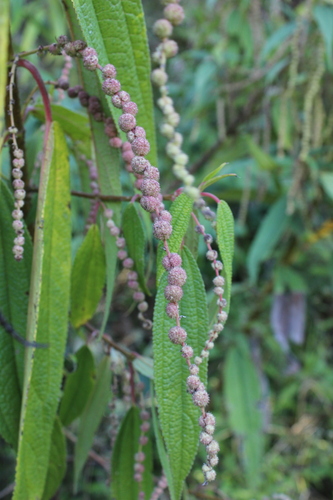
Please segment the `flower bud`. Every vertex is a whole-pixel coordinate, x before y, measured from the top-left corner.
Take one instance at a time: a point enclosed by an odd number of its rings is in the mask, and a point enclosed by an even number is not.
[[[164,293],[166,299],[171,302],[179,302],[181,299],[183,295],[183,291],[181,287],[172,285],[167,285],[169,286],[166,286]]]
[[[169,271],[168,276],[168,283],[171,285],[175,285],[182,286],[185,284],[187,277],[186,272],[183,268],[176,266],[178,267],[174,267]]]
[[[199,390],[195,392],[192,397],[193,401],[194,404],[199,407],[204,407],[208,405],[209,401],[209,396],[206,390]]]
[[[168,335],[171,342],[175,344],[183,344],[185,341],[187,337],[187,333],[186,333],[185,329],[179,326],[175,326],[170,329]]]
[[[169,303],[168,303],[166,307],[166,312],[169,317],[173,319],[175,319],[178,317],[179,313],[178,307],[176,303],[171,303],[173,302]]]
[[[141,206],[147,211],[151,213],[156,211],[159,207],[160,202],[159,199],[151,196],[143,196],[140,201]]]
[[[170,4],[165,7],[165,8],[163,12],[165,17],[172,25],[176,26],[182,23],[184,19],[185,15],[183,8],[179,5],[175,4]]]
[[[141,137],[137,137],[132,143],[132,147],[134,154],[140,156],[144,156],[148,154],[150,150],[150,146],[149,142],[145,139]]]
[[[172,268],[174,267],[181,266],[182,260],[180,256],[176,253],[171,253],[170,256],[167,255],[163,258],[162,263],[163,267],[168,271]]]
[[[162,39],[169,37],[172,33],[173,29],[172,24],[166,19],[159,19],[154,23],[153,27],[153,31],[155,35]]]
[[[111,78],[112,79],[108,78],[103,82],[102,87],[102,89],[105,94],[112,96],[115,94],[120,91],[121,85],[119,81],[115,79]]]
[[[159,182],[148,178],[143,180],[141,186],[141,190],[144,196],[152,196],[156,197],[159,195],[160,191],[160,186]]]
[[[111,64],[107,64],[107,65],[103,67],[102,71],[103,77],[104,79],[111,78],[115,78],[117,73],[115,66]]]
[[[164,85],[167,81],[168,80],[168,76],[166,72],[164,70],[160,69],[156,69],[152,71],[151,78],[153,83],[160,87]]]

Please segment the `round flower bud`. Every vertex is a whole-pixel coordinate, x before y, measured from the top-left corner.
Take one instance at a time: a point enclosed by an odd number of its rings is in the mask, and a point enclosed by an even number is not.
[[[138,462],[143,462],[145,459],[145,453],[141,452],[139,452],[134,455],[134,458],[137,463]]]
[[[181,299],[183,295],[183,291],[181,287],[173,285],[169,285],[167,286],[166,287],[164,293],[166,299],[171,302],[179,302]]]
[[[138,111],[137,103],[129,101],[131,102],[124,103],[123,105],[123,109],[124,113],[128,113],[134,115],[136,115]]]
[[[132,150],[127,150],[122,153],[122,157],[125,162],[129,164],[131,163],[131,161],[134,157],[134,152],[133,154]],[[132,168],[131,169],[132,171]]]
[[[215,430],[215,426],[213,425],[206,425],[205,429],[208,434],[213,435],[213,434]]]
[[[139,288],[139,285],[137,281],[135,280],[129,280],[128,283],[128,287],[135,290]]]
[[[139,440],[139,444],[143,445],[142,446],[146,445],[148,441],[148,437],[146,436],[140,436]]]
[[[173,112],[169,114],[168,114],[166,118],[168,123],[173,127],[177,127],[179,124],[180,120],[180,116],[178,113],[174,112]]]
[[[148,310],[148,303],[145,301],[142,302],[138,304],[138,309],[140,312],[144,312]]]
[[[25,185],[25,183],[20,179],[15,179],[12,184],[15,190],[16,189],[23,189]]]
[[[115,227],[111,227],[110,230],[110,234],[113,236],[118,236],[120,234],[120,230],[119,228],[114,226]]]
[[[14,197],[18,200],[23,200],[25,198],[26,194],[25,190],[23,189],[19,189],[14,192]]]
[[[23,217],[23,211],[19,209],[15,209],[12,213],[12,215],[13,219],[18,220],[22,219]]]
[[[143,432],[147,432],[150,428],[150,423],[146,421],[147,422],[143,422],[140,427],[140,430]],[[149,416],[148,417],[149,419]]]
[[[206,252],[206,258],[211,261],[216,260],[216,259],[218,255],[216,251],[214,250],[210,250]]]
[[[214,470],[210,470],[205,473],[205,477],[206,481],[211,482],[215,480],[216,478],[216,472]]]
[[[114,137],[109,140],[109,143],[111,147],[119,149],[122,145],[122,141],[120,137]]]
[[[135,473],[136,472],[142,473],[144,470],[144,465],[141,463],[135,463],[134,466]]]
[[[25,238],[22,236],[17,236],[14,240],[14,244],[19,246],[23,246],[25,242]]]
[[[134,476],[134,480],[138,482],[142,482],[142,474],[140,473],[135,473]]]
[[[174,327],[169,330],[169,331],[168,335],[171,342],[175,344],[181,344],[186,341],[187,335],[186,331],[182,327],[176,326]]]
[[[221,271],[223,269],[223,265],[222,262],[217,260],[216,262],[212,263],[213,270],[214,269],[218,271]]]
[[[137,173],[138,174],[143,174],[145,171],[150,165],[149,161],[144,158],[141,156],[135,156],[131,161],[131,165],[133,172]]]
[[[89,94],[83,90],[82,90],[80,91],[79,91],[78,95],[80,103],[83,107],[88,107],[89,103]]]
[[[115,66],[111,64],[107,64],[107,65],[103,67],[102,71],[103,77],[104,79],[111,78],[115,78],[117,73]]]
[[[189,370],[192,376],[193,375],[197,375],[199,373],[199,369],[197,365],[193,364],[191,364],[189,368]]]
[[[120,91],[119,94],[118,94],[121,99],[122,103],[125,103],[130,102],[131,98],[130,100],[130,94],[128,92],[124,91]]]
[[[22,150],[18,148],[14,150],[13,155],[15,158],[19,159],[23,159],[23,150]],[[23,162],[23,164],[22,167],[24,164]]]
[[[196,356],[194,360],[195,364],[199,366],[202,362],[203,360],[200,356]]]
[[[137,137],[132,143],[132,147],[134,154],[140,156],[144,156],[148,154],[150,150],[150,146],[149,142],[145,139],[141,137]]]
[[[138,291],[133,294],[133,299],[138,302],[143,302],[145,297],[144,293]]]
[[[182,357],[184,357],[186,359],[190,359],[193,355],[193,350],[191,346],[187,345],[186,345],[182,347],[181,351]]]
[[[145,138],[146,138],[146,133],[144,128],[139,126],[136,126],[134,130],[135,139],[136,138],[140,138],[138,137]]]
[[[224,291],[225,290],[221,287],[216,287],[213,289],[214,293],[214,294],[219,295],[223,295]]]
[[[120,98],[118,93],[117,93],[113,95],[111,100],[113,105],[117,108],[121,109],[123,104],[121,98]]]
[[[183,286],[185,283],[187,278],[186,271],[181,267],[178,267],[178,266],[171,269],[168,274],[168,282],[170,285],[174,285]]]
[[[134,262],[131,258],[127,258],[123,261],[123,265],[124,267],[129,269],[133,267],[134,263]]]
[[[222,311],[222,312],[218,314],[218,320],[222,322],[225,322],[227,320],[228,316],[226,312],[224,311]]]
[[[160,240],[164,240],[169,239],[170,236],[172,232],[172,227],[170,223],[166,221],[159,219],[155,221],[153,228],[153,232],[155,237]],[[153,181],[151,182],[155,182],[157,181]]]
[[[205,415],[205,424],[207,425],[211,425],[215,426],[216,422],[215,416],[212,413],[208,412]]]
[[[199,386],[200,382],[200,378],[199,377],[194,375],[190,375],[187,379],[187,385],[190,390],[191,391],[192,391],[196,390]]]
[[[166,210],[162,210],[160,213],[159,218],[162,220],[169,222],[171,222],[172,218],[172,217],[171,213]]]
[[[118,121],[120,129],[125,132],[127,132],[131,130],[135,127],[136,123],[136,119],[135,118],[132,114],[126,113],[120,116]]]
[[[148,178],[149,179],[143,179],[141,186],[141,190],[144,195],[147,196],[152,196],[156,197],[159,195],[160,191],[160,186],[159,182]]]
[[[165,17],[172,25],[176,26],[182,23],[184,19],[185,15],[183,8],[179,5],[175,4],[170,4],[165,7],[165,8],[163,12]]]
[[[159,207],[160,202],[159,199],[151,196],[143,196],[140,201],[141,206],[147,211],[151,213],[156,211]]]
[[[105,94],[112,96],[118,92],[120,91],[121,85],[119,81],[115,79],[111,78],[112,79],[109,78],[105,80],[104,81],[102,85],[102,89]]]
[[[179,146],[176,145],[171,142],[169,142],[166,146],[166,151],[167,155],[173,158],[177,155],[178,155],[180,151]]]
[[[24,252],[24,248],[22,246],[18,245],[14,245],[13,250],[12,248],[13,253],[17,256],[22,256]]]
[[[19,168],[15,168],[12,170],[12,174],[14,178],[15,179],[21,179],[23,175],[23,173]]]
[[[171,23],[166,19],[160,19],[155,22],[153,26],[153,33],[161,39],[167,38],[172,34],[173,28]]]
[[[169,317],[173,319],[176,319],[178,316],[179,312],[177,304],[170,302],[172,303],[168,303],[166,307],[166,312]]]
[[[12,224],[12,228],[13,227],[15,231],[19,231],[23,229],[23,224],[22,220],[14,220]]]
[[[122,237],[118,237],[120,238],[117,238],[116,242],[116,246],[119,248],[124,248],[126,244],[126,242],[124,238]]]
[[[83,59],[83,63],[86,69],[90,70],[88,71],[93,71],[97,69],[99,63],[98,60],[97,52],[93,49],[89,47],[88,47],[83,51],[81,52]]]
[[[201,432],[200,435],[200,442],[206,446],[211,443],[212,439],[213,440],[212,436],[205,432]]]
[[[171,268],[181,266],[182,260],[180,256],[176,253],[171,253],[170,256],[167,255],[163,258],[162,263],[163,267],[168,271],[170,271]]]
[[[173,137],[174,133],[174,127],[171,125],[167,123],[163,123],[160,128],[161,134],[165,137],[169,139],[170,139]]]
[[[166,84],[168,77],[167,73],[164,70],[160,69],[154,69],[151,75],[152,82],[158,86],[160,87]]]
[[[217,441],[213,440],[212,440],[210,444],[206,446],[206,450],[209,455],[211,456],[216,455],[219,451],[220,449],[218,444]]]
[[[16,200],[14,203],[15,208],[22,208],[24,205],[24,200]]]
[[[222,276],[218,276],[213,279],[213,282],[216,287],[220,287],[224,286],[225,282],[224,278]]]
[[[160,176],[159,171],[157,168],[150,165],[145,169],[145,170],[143,174],[145,178],[151,179],[157,181],[158,181]],[[137,158],[141,158],[143,157],[139,157]]]
[[[211,457],[210,456],[209,461],[210,465],[214,467],[215,466],[218,464],[219,460],[217,455],[215,455]]]
[[[199,390],[195,392],[192,397],[193,402],[196,406],[203,407],[207,406],[207,405],[209,402],[209,396],[206,390]]]
[[[166,40],[163,44],[163,51],[166,58],[170,58],[175,56],[178,52],[178,44],[173,40]]]
[[[25,164],[25,160],[22,158],[15,158],[12,162],[13,166],[17,168],[22,168]]]
[[[119,252],[118,250],[117,257],[121,260],[122,260],[126,259],[127,255],[127,252],[124,250],[120,250]]]
[[[205,473],[213,469],[212,468],[210,465],[204,464],[203,463],[202,470],[204,473]]]

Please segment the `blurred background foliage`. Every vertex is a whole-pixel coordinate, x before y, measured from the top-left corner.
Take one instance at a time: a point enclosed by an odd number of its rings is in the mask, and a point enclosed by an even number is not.
[[[333,236],[333,154],[332,137],[333,115],[333,2],[310,0],[194,0],[184,3],[187,21],[173,32],[181,50],[169,65],[170,92],[181,115],[179,130],[184,135],[184,149],[190,158],[190,168],[199,182],[213,169],[226,162],[223,173],[235,173],[238,177],[227,177],[208,189],[231,205],[236,223],[234,280],[229,321],[211,355],[209,385],[212,402],[210,408],[217,417],[217,438],[221,448],[217,482],[208,490],[198,487],[204,451],[201,447],[183,498],[238,500],[267,499],[319,500],[332,499],[333,437]],[[68,32],[61,2],[11,0],[13,47],[16,52],[53,42],[56,36]],[[131,301],[120,278],[117,285],[110,325],[114,339],[140,352],[151,353],[150,339],[128,315]],[[93,461],[88,461],[76,499],[107,499],[106,472]],[[40,122],[35,113],[27,113],[26,132],[29,164],[37,171],[41,147]],[[76,199],[73,206],[73,256],[81,240],[89,205],[83,200]],[[33,56],[31,60],[37,63],[45,80],[53,81],[60,77],[63,61],[59,58]],[[1,442],[0,491],[13,479],[14,454]],[[158,137],[163,193],[178,188],[171,174],[171,164],[164,154],[164,138]],[[160,4],[149,0],[143,0],[152,50],[157,44],[151,29],[154,21],[162,16]],[[94,450],[109,458],[108,422],[106,418],[94,442]],[[80,162],[71,155],[73,189],[83,189],[88,177],[79,176]],[[55,499],[72,499],[72,470],[70,464],[63,484]],[[204,256],[204,247],[199,244],[199,263],[208,290],[211,286],[211,270]],[[33,87],[26,72],[19,73],[23,102]],[[85,113],[75,101],[63,98],[60,105]],[[128,173],[123,172],[124,194],[133,192]],[[41,102],[36,94],[27,104],[30,111]],[[50,87],[55,103],[60,102],[61,94]],[[73,69],[70,83],[76,85],[77,78]],[[212,313],[214,296],[208,291]],[[130,334],[123,339],[124,324]],[[72,447],[68,443],[69,461],[72,457]],[[162,121],[156,109],[156,124]],[[11,498],[2,491],[0,498]]]

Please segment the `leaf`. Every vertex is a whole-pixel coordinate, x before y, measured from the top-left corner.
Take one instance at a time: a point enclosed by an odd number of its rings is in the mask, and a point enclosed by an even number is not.
[[[110,312],[113,293],[116,275],[117,265],[117,255],[118,249],[116,245],[116,239],[112,236],[107,228],[105,228],[105,239],[106,273],[106,295],[104,309],[104,313],[101,327],[99,333],[99,338],[101,338],[104,333]]]
[[[86,405],[94,385],[95,368],[94,359],[88,346],[83,346],[76,352],[77,365],[76,370],[67,377],[63,395],[60,406],[59,412],[59,416],[62,423],[65,427],[68,425],[74,420],[81,415]]]
[[[164,290],[167,283],[167,277],[165,272],[159,284],[154,313],[153,342],[155,383],[161,428],[168,452],[174,487],[175,499],[179,499],[183,488],[183,483],[190,470],[197,450],[199,433],[198,418],[200,413],[198,408],[194,406],[191,396],[187,393],[186,380],[189,375],[188,368],[178,346],[171,343],[168,337],[168,332],[171,327],[175,326],[175,322],[166,315],[165,309],[167,302],[164,296]],[[183,317],[181,324],[188,334],[188,343],[194,350],[194,355],[198,356],[204,346],[208,331],[207,307],[205,290],[200,271],[190,251],[185,247],[182,252],[183,266],[187,274],[187,280],[183,288],[184,295],[180,303],[180,312]],[[200,369],[200,378],[205,384],[206,378],[206,364],[201,364]]]
[[[286,214],[286,201],[285,197],[282,197],[272,206],[262,221],[249,250],[247,262],[247,266],[251,283],[255,283],[258,273],[260,261],[261,262],[270,257],[274,249],[285,229],[288,223],[288,218]]]
[[[14,205],[14,199],[5,183],[1,180],[0,187],[1,191],[0,200],[0,310],[5,318],[21,336],[25,337],[28,302],[29,282],[31,267],[32,247],[30,237],[25,228],[26,237],[24,253],[24,259],[19,262],[14,259],[12,250],[15,233],[12,227],[12,212]],[[0,326],[0,364],[1,368],[0,387],[0,435],[15,448],[17,448],[21,405],[21,394],[23,386],[24,347],[17,342]]]
[[[9,0],[3,0],[0,4],[0,45],[1,49],[0,54],[0,179],[1,177],[1,163],[2,145],[4,133],[6,127],[5,118],[5,102],[7,79],[7,66],[9,31],[9,13]]]
[[[148,157],[152,164],[157,164],[153,103],[150,79],[151,68],[146,31],[142,6],[140,0],[110,0],[106,2],[102,0],[72,0],[86,42],[97,51],[100,65],[114,64],[117,70],[117,77],[121,83],[123,89],[131,95],[131,99],[138,105],[137,124],[145,128],[151,147],[151,151]],[[108,103],[112,116],[117,120],[121,112],[113,107],[108,99]],[[102,73],[98,72],[99,82],[102,83]]]
[[[98,367],[96,381],[84,411],[80,419],[77,441],[75,446],[74,461],[74,490],[76,491],[80,474],[84,465],[93,442],[94,435],[100,423],[111,395],[111,380],[110,357],[105,355]]]
[[[45,485],[54,421],[59,399],[68,322],[71,251],[70,243],[71,239],[70,194],[68,154],[64,136],[58,124],[54,121],[48,136],[45,157],[41,170],[35,233],[35,239],[32,270],[32,280],[29,297],[27,340],[49,344],[46,349],[27,349],[20,430],[20,434],[15,483],[14,500],[33,500],[41,498]]]
[[[209,181],[215,177],[227,164],[228,163],[222,163],[221,165],[205,176],[201,182],[200,186],[200,190],[203,190],[202,185],[205,185],[206,182]]]
[[[320,175],[320,181],[324,190],[329,197],[333,200],[333,173],[329,172],[321,172]]]
[[[260,58],[263,62],[271,52],[276,49],[280,47],[283,42],[294,33],[296,26],[296,22],[292,22],[288,23],[285,23],[279,28],[270,35],[265,42],[261,51]]]
[[[91,132],[89,126],[89,121],[87,115],[82,113],[79,113],[63,106],[55,104],[51,105],[52,116],[60,125],[64,133],[74,140],[88,141],[90,140]],[[31,111],[35,117],[42,121],[45,119],[44,106],[36,104]]]
[[[328,66],[331,71],[333,67],[332,60],[332,55],[333,33],[333,6],[318,5],[313,8],[313,14],[314,18],[318,24],[319,28],[324,40],[326,48],[327,60]]]
[[[193,207],[193,200],[184,193],[175,199],[170,208],[170,212],[172,216],[172,226],[173,230],[170,238],[168,241],[170,252],[178,252],[180,248],[183,239],[188,228],[190,218]],[[164,271],[164,269],[161,263],[164,255],[163,245],[161,243],[158,247],[157,256],[157,284],[159,281]]]
[[[237,175],[233,173],[228,173],[230,174],[226,174],[214,177],[202,184],[200,189],[203,190],[212,185],[225,178],[230,177],[237,177]]]
[[[255,143],[251,136],[245,136],[248,146],[250,155],[255,159],[259,167],[265,170],[272,170],[277,168],[278,166],[277,162],[268,154],[261,148]]]
[[[146,377],[152,380],[153,380],[154,376],[153,360],[150,358],[146,356],[137,355],[137,356],[133,363],[134,368],[140,373]]]
[[[225,201],[221,200],[218,206],[216,223],[217,221],[217,242],[224,267],[222,274],[225,280],[225,290],[224,297],[227,301],[227,311],[229,311],[232,280],[232,264],[234,252],[234,222],[233,215],[229,206]]]
[[[152,415],[153,427],[156,440],[156,444],[163,471],[167,479],[168,486],[171,498],[171,500],[175,499],[173,480],[168,456],[166,452],[163,440],[158,421],[156,411],[155,404],[152,404]],[[152,384],[151,386],[151,395],[152,403],[154,400],[154,392]]]
[[[42,498],[42,500],[49,500],[54,496],[61,483],[66,471],[66,441],[59,418],[56,417],[53,428],[51,445],[48,468],[45,486]]]
[[[87,322],[93,315],[101,298],[105,281],[105,276],[106,270],[104,249],[101,242],[99,230],[97,225],[93,224],[90,228],[83,242],[77,252],[73,265],[71,281],[71,321],[75,329]]]
[[[255,487],[259,480],[260,476],[260,469],[263,456],[263,433],[262,435],[263,421],[259,406],[261,395],[260,383],[259,378],[253,363],[247,342],[244,337],[238,335],[236,345],[228,349],[224,372],[225,390],[225,395],[228,411],[229,423],[234,433],[241,439],[242,445],[241,451],[244,463],[247,480],[250,487]]]
[[[132,500],[138,498],[139,490],[139,484],[133,479],[135,458],[134,455],[138,452],[139,448],[140,426],[141,422],[138,408],[134,405],[127,413],[123,421],[117,437],[112,455],[111,471],[112,475],[112,480],[111,487],[112,497],[116,500]],[[152,451],[151,442],[149,439],[148,442],[142,449],[146,456],[143,463],[144,467],[143,478],[141,485],[142,490],[145,494],[145,498],[150,498],[152,490]]]
[[[152,295],[147,287],[145,279],[145,262],[146,238],[142,218],[140,217],[138,209],[134,203],[129,203],[126,208],[123,215],[122,227],[128,250],[130,257],[134,260],[135,266],[135,270],[137,271],[140,285],[145,294]]]

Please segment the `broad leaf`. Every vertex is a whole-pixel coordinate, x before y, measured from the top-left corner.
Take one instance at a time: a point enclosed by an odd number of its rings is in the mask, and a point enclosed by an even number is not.
[[[225,284],[224,288],[225,290],[224,297],[227,301],[227,309],[229,312],[232,278],[232,263],[234,251],[234,222],[233,215],[230,208],[226,202],[222,200],[218,205],[217,216],[216,220],[217,224],[216,230],[217,232],[217,241],[224,267],[222,273],[225,279]]]
[[[232,347],[228,350],[224,373],[225,389],[225,395],[229,418],[230,425],[233,431],[242,443],[241,450],[244,466],[248,483],[250,487],[255,487],[260,479],[260,469],[263,456],[263,421],[259,406],[261,397],[260,381],[252,360],[247,342],[244,337],[238,336],[236,345]]]
[[[74,490],[77,489],[78,480],[88,455],[89,451],[92,446],[95,433],[100,423],[111,395],[111,380],[110,357],[105,355],[98,367],[96,381],[80,420],[77,441],[75,446],[74,461]]]
[[[2,144],[4,132],[6,126],[5,121],[5,102],[7,79],[7,63],[8,51],[7,51],[9,36],[9,0],[3,0],[0,4],[0,45],[1,49],[0,54],[0,179],[1,177],[1,158]]]
[[[250,279],[253,284],[256,281],[260,262],[270,257],[274,249],[285,229],[288,222],[288,218],[286,214],[286,199],[283,197],[272,206],[262,221],[260,226],[251,245],[248,255],[247,264]]]
[[[323,5],[317,5],[313,10],[314,17],[317,22],[325,43],[326,49],[328,67],[332,72],[333,66],[332,55],[333,33],[333,6]]]
[[[166,315],[165,309],[167,302],[164,296],[164,290],[167,283],[167,277],[165,272],[159,284],[154,313],[153,342],[155,383],[160,422],[169,457],[176,499],[180,498],[183,487],[183,483],[190,470],[197,450],[199,433],[198,418],[200,413],[198,408],[194,406],[191,396],[187,393],[186,380],[189,375],[187,364],[181,355],[179,346],[172,344],[168,337],[168,332],[171,327],[175,326],[175,322]],[[180,312],[183,317],[181,323],[188,335],[188,343],[194,350],[194,356],[199,355],[207,340],[208,326],[206,295],[200,271],[190,251],[185,247],[182,252],[183,266],[187,274],[187,280],[183,288],[184,295],[180,303]],[[206,382],[206,364],[202,363],[200,371],[201,381]]]
[[[138,498],[139,490],[139,484],[133,479],[135,458],[134,455],[138,452],[139,448],[140,426],[141,422],[138,408],[133,406],[128,412],[123,421],[116,440],[112,455],[111,471],[112,477],[111,489],[112,497],[116,500],[132,500]],[[145,492],[145,498],[149,499],[152,491],[152,452],[151,441],[148,439],[148,443],[141,448],[145,455],[143,478],[141,485],[141,489]]]
[[[26,236],[24,255],[24,259],[19,262],[14,259],[12,250],[15,233],[12,227],[12,212],[14,205],[14,199],[5,183],[1,181],[0,209],[0,310],[4,317],[21,336],[25,337],[31,263],[32,249],[31,240],[25,228]],[[0,387],[0,435],[15,448],[17,447],[21,405],[21,395],[23,384],[24,347],[17,342],[0,326],[0,364],[1,368]]]
[[[320,174],[320,181],[324,190],[326,193],[331,199],[333,202],[333,173],[329,172],[323,172],[321,173]]]
[[[59,412],[59,416],[62,423],[65,427],[68,425],[74,420],[81,415],[86,405],[94,385],[95,368],[94,359],[88,346],[82,346],[76,354],[77,364],[76,370],[67,377],[63,395],[60,406]]]
[[[76,328],[87,322],[93,315],[101,298],[105,281],[105,276],[106,270],[104,250],[101,241],[98,226],[94,224],[90,228],[85,238],[76,255],[73,265],[71,283],[71,322]]]
[[[109,63],[114,64],[117,70],[117,77],[122,85],[122,89],[130,93],[131,98],[138,106],[137,123],[145,128],[151,147],[149,159],[155,166],[157,161],[156,152],[154,118],[151,83],[150,82],[150,59],[142,6],[140,0],[111,0],[107,2],[103,0],[92,0],[88,2],[84,0],[72,0],[86,42],[97,51],[100,65],[105,65]],[[111,105],[111,100],[107,99],[112,115],[117,119],[121,112]],[[102,73],[98,72],[99,81],[102,82]]]
[[[45,484],[50,451],[54,420],[59,400],[62,375],[64,353],[67,334],[69,302],[71,221],[69,208],[70,202],[69,167],[67,149],[65,139],[59,126],[55,121],[51,128],[47,143],[45,156],[41,170],[41,174],[35,232],[32,279],[29,300],[27,339],[48,344],[46,349],[27,349],[22,410],[20,428],[20,435],[14,495],[14,500],[34,500],[42,496]]]
[[[59,487],[66,472],[66,441],[59,418],[56,417],[53,428],[52,437],[49,460],[46,482],[42,498],[42,500],[47,500],[51,499]]]
[[[53,119],[57,121],[61,126],[63,132],[74,140],[89,141],[91,133],[90,131],[88,118],[86,114],[79,113],[63,106],[52,103],[51,107]],[[44,121],[44,106],[36,104],[32,110],[32,114],[42,121]]]
[[[142,219],[139,214],[139,208],[133,203],[129,203],[124,211],[122,225],[123,232],[126,242],[129,255],[134,260],[135,266],[135,270],[137,271],[140,285],[142,289],[146,294],[151,295],[146,285],[145,278],[145,262],[146,240]]]
[[[137,356],[133,363],[134,368],[140,373],[146,377],[152,380],[153,380],[154,376],[154,369],[153,360],[150,358],[146,356],[137,355]]]
[[[168,241],[168,245],[171,252],[179,252],[182,241],[188,228],[190,218],[193,207],[193,200],[184,193],[175,199],[171,206],[170,211],[172,218],[171,222],[173,230],[170,238]],[[158,247],[157,258],[157,281],[158,283],[164,271],[164,269],[161,262],[165,252],[161,243]]]

